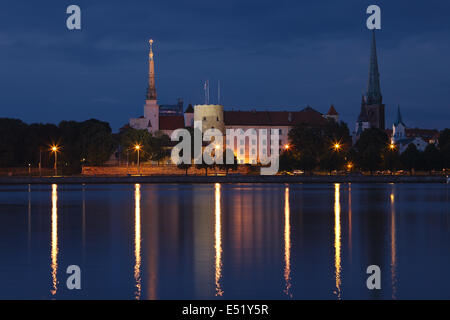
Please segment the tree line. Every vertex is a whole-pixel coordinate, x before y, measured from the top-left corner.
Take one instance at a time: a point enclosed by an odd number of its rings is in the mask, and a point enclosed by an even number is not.
[[[127,153],[130,157],[130,162],[135,162],[137,158],[132,149],[137,145],[141,147],[140,157],[141,161],[152,160],[159,161],[167,155],[167,148],[170,143],[170,137],[158,132],[154,137],[146,130],[137,130],[125,125],[118,134],[113,134],[109,123],[94,119],[79,122],[75,121],[62,121],[58,125],[37,123],[27,124],[18,119],[0,118],[0,167],[36,167],[41,163],[42,168],[52,168],[54,164],[54,156],[51,150],[52,146],[58,146],[58,167],[66,174],[80,173],[83,165],[98,166],[105,164],[115,152],[119,152],[121,157],[125,161]]]
[[[429,171],[450,168],[450,129],[441,130],[437,146],[429,144],[423,152],[418,150],[415,145],[411,143],[404,152],[400,154],[398,146],[391,144],[388,136],[385,131],[374,128],[363,131],[358,141],[352,146],[352,140],[346,123],[329,120],[324,127],[313,127],[303,124],[295,126],[289,133],[289,148],[283,151],[280,157],[280,170],[289,171],[297,169],[309,172],[316,170],[330,171],[341,170],[351,171],[358,170],[372,172],[386,170],[390,171],[407,170],[411,172],[415,170]]]

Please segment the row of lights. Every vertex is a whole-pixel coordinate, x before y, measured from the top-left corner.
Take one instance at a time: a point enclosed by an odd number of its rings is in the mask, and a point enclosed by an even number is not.
[[[56,145],[52,145],[54,146],[51,146],[51,151],[54,152],[55,158],[54,167],[55,171],[55,175],[57,175],[57,154],[60,148],[60,147]],[[142,148],[142,146],[138,144],[137,143],[134,147],[134,148],[138,153],[138,173],[139,175],[140,168],[139,153]],[[334,149],[337,153],[342,147],[343,146],[339,143],[334,143],[333,146]],[[396,146],[394,143],[390,143],[389,147],[390,149],[391,150],[395,150]],[[348,170],[351,170],[353,167],[353,165],[350,161],[347,165]],[[284,147],[285,151],[290,149],[290,145],[285,143]],[[218,143],[215,147],[216,149],[220,149],[220,145]]]

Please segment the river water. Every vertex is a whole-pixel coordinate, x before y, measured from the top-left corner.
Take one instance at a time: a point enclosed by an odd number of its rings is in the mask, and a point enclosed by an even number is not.
[[[410,299],[429,298],[450,299],[450,231],[449,186],[444,184],[181,184],[172,185],[131,184],[127,185],[24,185],[0,186],[0,299]],[[380,267],[380,289],[368,290],[367,285],[367,268],[372,265]],[[67,280],[74,281],[67,269],[71,265],[79,266],[81,290],[68,290]]]

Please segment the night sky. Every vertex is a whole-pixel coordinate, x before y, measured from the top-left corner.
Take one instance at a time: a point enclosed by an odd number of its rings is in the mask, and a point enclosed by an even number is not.
[[[83,120],[94,118],[110,122],[114,132],[131,118],[142,115],[147,83],[148,38],[154,38],[157,92],[159,104],[174,104],[178,98],[183,98],[186,105],[203,103],[203,81],[209,78],[211,85],[211,103],[217,103],[217,80],[221,81],[222,103],[226,108],[296,110],[308,105],[324,113],[332,103],[352,130],[360,109],[361,94],[366,91],[369,64],[370,32],[366,27],[366,8],[371,4],[380,5],[382,12],[382,30],[377,32],[377,41],[382,93],[386,107],[387,126],[391,127],[399,103],[402,109],[404,121],[408,127],[439,128],[450,127],[450,2],[441,0],[415,1],[387,1],[335,0],[305,1],[261,0],[255,1],[237,0],[215,1],[211,0],[103,1],[98,0],[40,1],[2,0],[0,14],[0,117],[20,118],[26,122],[46,122],[57,123],[62,120]],[[82,14],[82,31],[69,31],[66,27],[66,7],[71,4],[80,5]]]

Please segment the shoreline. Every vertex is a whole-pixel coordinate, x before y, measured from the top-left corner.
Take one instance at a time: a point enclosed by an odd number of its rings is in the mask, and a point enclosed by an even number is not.
[[[444,176],[364,176],[360,175],[336,176],[289,176],[279,175],[271,176],[249,175],[209,176],[183,176],[71,176],[49,177],[32,177],[24,176],[0,177],[0,185],[31,184],[128,184],[132,183],[163,184],[169,183],[186,184],[203,183],[207,184],[216,183],[441,183],[445,184],[448,179]]]

